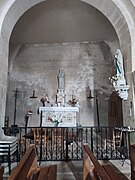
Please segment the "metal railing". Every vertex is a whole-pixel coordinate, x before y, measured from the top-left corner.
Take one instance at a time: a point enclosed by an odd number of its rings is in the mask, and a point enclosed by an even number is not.
[[[22,156],[26,151],[30,144],[35,144],[36,149],[39,162],[40,161],[57,161],[82,160],[83,158],[83,144],[87,142],[90,148],[97,158],[97,159],[104,160],[116,160],[120,159],[124,160],[129,158],[129,147],[130,141],[129,134],[126,130],[122,134],[121,142],[119,145],[117,140],[115,143],[115,149],[112,135],[113,137],[113,132],[115,132],[116,128],[114,127],[75,127],[71,128],[67,127],[62,128],[58,127],[13,127],[9,128],[4,128],[5,133],[9,135],[13,135],[18,137],[19,151],[19,155]],[[33,131],[37,128],[40,130],[38,135],[38,139],[37,140]],[[123,128],[118,128],[121,129]]]

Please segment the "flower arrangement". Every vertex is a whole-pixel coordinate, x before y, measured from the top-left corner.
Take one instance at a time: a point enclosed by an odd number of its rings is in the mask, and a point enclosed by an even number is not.
[[[42,103],[44,107],[46,103],[50,103],[48,99],[48,98],[47,94],[46,97],[42,97],[40,100]]]
[[[53,125],[57,127],[60,122],[61,124],[62,120],[62,116],[61,115],[57,116],[59,115],[53,115],[50,117],[49,115],[48,120],[50,121],[55,124]]]
[[[111,82],[112,85],[115,81],[115,84],[118,80],[118,76],[116,75],[111,76],[113,77],[109,77],[109,79]]]
[[[73,100],[69,100],[69,102],[73,107],[77,102],[77,100],[75,99],[71,99]]]
[[[73,94],[72,96],[72,100],[69,100],[70,105],[75,106],[75,105],[77,102],[76,97],[75,99]]]

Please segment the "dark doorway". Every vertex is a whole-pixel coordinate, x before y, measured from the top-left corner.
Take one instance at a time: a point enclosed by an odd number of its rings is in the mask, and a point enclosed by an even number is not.
[[[122,104],[122,100],[118,95],[116,91],[112,93],[109,100],[108,105],[108,122],[109,126],[116,126],[118,127],[123,126],[123,119]]]

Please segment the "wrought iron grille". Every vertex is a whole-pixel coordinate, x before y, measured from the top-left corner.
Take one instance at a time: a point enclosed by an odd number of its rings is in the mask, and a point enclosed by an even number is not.
[[[19,155],[22,156],[26,151],[30,144],[35,144],[36,149],[39,162],[40,161],[61,161],[78,160],[82,160],[83,158],[83,144],[87,142],[89,146],[97,158],[97,159],[104,160],[115,160],[120,159],[124,160],[129,158],[129,147],[130,141],[129,134],[127,131],[123,131],[120,144],[118,144],[118,140],[114,142],[113,136],[115,132],[116,134],[116,129],[122,130],[123,127],[119,128],[113,127],[75,127],[71,128],[67,127],[68,128],[52,127],[17,127],[17,130],[12,128],[5,129],[5,131],[9,136],[9,134],[17,136],[19,141]],[[35,129],[39,129],[39,131],[37,137],[35,137],[34,132]]]

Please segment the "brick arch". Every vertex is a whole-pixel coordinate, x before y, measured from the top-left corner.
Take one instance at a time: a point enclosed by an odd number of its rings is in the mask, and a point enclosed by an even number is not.
[[[25,0],[6,0],[8,1],[3,1],[3,5],[1,2],[0,5],[0,54],[1,72],[0,77],[4,78],[0,78],[0,94],[1,104],[2,104],[0,108],[0,123],[2,120],[2,126],[3,124],[5,113],[6,95],[7,83],[8,61],[8,53],[9,49],[8,49],[10,37],[12,31],[16,23],[21,16],[29,9],[33,6],[41,2],[46,1],[44,0],[29,0],[31,1]],[[135,55],[132,53],[135,52],[134,41],[134,37],[132,31],[134,30],[133,27],[133,23],[129,12],[125,13],[126,9],[126,7],[123,2],[119,2],[119,0],[102,0],[102,4],[100,0],[81,0],[81,1],[90,5],[96,8],[97,9],[106,16],[106,18],[110,21],[117,33],[119,40],[122,52],[123,52],[126,62],[134,58],[135,58]],[[130,72],[132,68],[132,67],[127,66],[126,72]],[[130,64],[132,63],[127,63]]]

